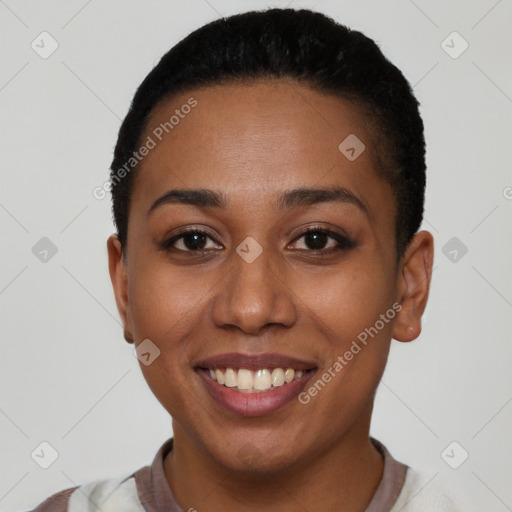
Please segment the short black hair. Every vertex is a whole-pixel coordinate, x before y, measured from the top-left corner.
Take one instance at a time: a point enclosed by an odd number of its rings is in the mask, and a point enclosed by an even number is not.
[[[423,218],[425,183],[425,141],[418,103],[407,80],[398,68],[385,57],[375,42],[361,33],[338,23],[324,14],[305,9],[272,9],[248,12],[218,19],[203,26],[188,35],[166,53],[139,86],[120,129],[111,167],[110,182],[113,204],[111,209],[124,255],[126,251],[129,205],[137,165],[120,179],[117,171],[126,165],[140,145],[150,114],[157,104],[173,95],[195,88],[232,82],[280,78],[294,79],[317,90],[353,100],[369,113],[379,160],[378,173],[393,189],[397,210],[395,227],[397,256],[401,256],[407,245],[419,228]]]

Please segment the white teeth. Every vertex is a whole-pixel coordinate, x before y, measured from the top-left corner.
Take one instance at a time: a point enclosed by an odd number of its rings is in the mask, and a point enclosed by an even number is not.
[[[246,369],[240,369],[238,372],[238,388],[241,390],[250,390],[253,386],[253,376],[251,371]]]
[[[305,371],[288,368],[286,370],[282,368],[275,368],[271,371],[265,368],[254,371],[242,368],[238,369],[229,368],[221,369],[209,369],[210,378],[215,381],[229,388],[235,388],[239,391],[248,393],[268,391],[275,388],[280,387],[304,376]]]
[[[272,384],[271,379],[271,375],[268,369],[264,369],[262,370],[258,370],[255,375],[253,381],[253,387],[258,390],[269,390]]]
[[[231,368],[227,368],[226,371],[224,378],[224,385],[231,388],[233,387],[237,387],[238,383],[237,378],[235,371]]]
[[[215,374],[217,378],[218,383],[223,385],[224,383],[224,376],[220,369],[216,369],[215,372]]]
[[[272,385],[275,387],[279,387],[283,385],[284,385],[285,380],[284,373],[283,369],[279,368],[275,368],[272,372]]]

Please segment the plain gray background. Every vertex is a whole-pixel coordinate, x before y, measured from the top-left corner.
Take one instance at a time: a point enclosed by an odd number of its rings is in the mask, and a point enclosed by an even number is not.
[[[107,270],[106,238],[113,232],[109,199],[96,200],[91,191],[105,182],[118,129],[137,86],[164,53],[192,30],[217,17],[268,6],[312,7],[372,37],[414,86],[426,127],[428,170],[427,200],[424,227],[435,235],[436,247],[432,289],[420,339],[406,345],[393,341],[389,364],[377,395],[372,434],[385,443],[395,457],[417,468],[425,468],[426,480],[443,476],[456,479],[488,511],[512,511],[512,374],[510,370],[512,351],[512,172],[510,147],[512,139],[511,0],[453,1],[388,0],[380,1],[229,1],[225,0],[155,1],[24,1],[0,0],[1,67],[0,76],[1,139],[2,143],[0,206],[1,242],[0,285],[1,337],[0,380],[0,511],[27,510],[58,490],[97,479],[125,475],[151,462],[159,446],[171,435],[170,419],[147,387],[132,349],[124,340]],[[30,455],[47,441],[59,454],[48,470],[40,467]],[[42,253],[53,244],[58,252]],[[48,57],[53,44],[59,47]]]

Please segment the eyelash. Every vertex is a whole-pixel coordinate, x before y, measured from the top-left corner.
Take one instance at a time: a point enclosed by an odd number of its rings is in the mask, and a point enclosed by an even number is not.
[[[326,235],[337,242],[336,246],[326,249],[301,249],[298,251],[303,251],[321,256],[327,256],[331,254],[352,249],[356,247],[358,243],[344,235],[338,233],[321,227],[313,227],[304,231],[293,240],[294,243],[310,233]],[[169,251],[173,250],[186,253],[195,253],[200,255],[209,252],[209,249],[188,250],[178,249],[172,247],[173,244],[187,235],[193,234],[204,235],[217,243],[211,236],[209,232],[201,229],[193,228],[182,232],[163,242],[162,245],[162,249]]]

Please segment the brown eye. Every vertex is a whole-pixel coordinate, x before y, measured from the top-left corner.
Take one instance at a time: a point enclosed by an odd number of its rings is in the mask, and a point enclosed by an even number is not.
[[[321,232],[315,232],[311,231],[304,235],[303,234],[305,245],[309,248],[315,250],[320,250],[324,248],[330,237],[326,234]]]
[[[208,246],[208,241],[214,242],[208,232],[196,229],[194,230],[187,230],[167,240],[162,244],[164,249],[168,250],[172,249],[185,252],[197,252],[206,251],[210,249],[215,248],[215,244]]]
[[[296,245],[302,238],[303,241],[298,249],[309,252],[316,252],[326,254],[342,250],[347,250],[355,247],[356,243],[347,237],[333,231],[320,228],[314,228],[306,231],[296,238],[294,242]]]

